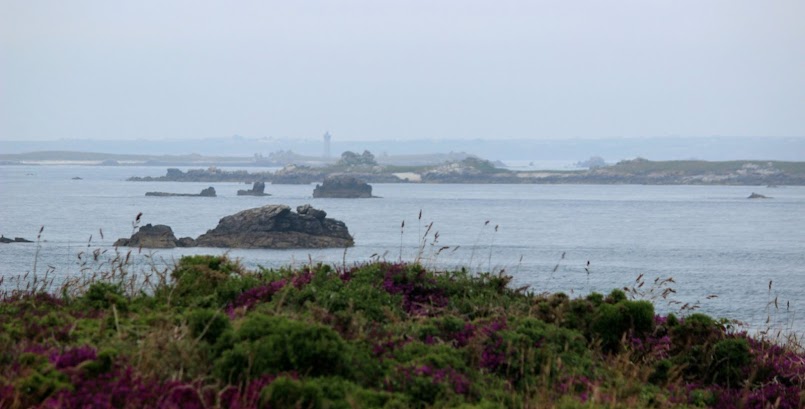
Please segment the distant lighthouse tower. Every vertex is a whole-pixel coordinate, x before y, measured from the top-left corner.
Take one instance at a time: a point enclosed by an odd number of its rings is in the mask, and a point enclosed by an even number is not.
[[[324,157],[326,158],[330,158],[331,154],[331,136],[328,131],[324,134],[323,138],[324,142]]]

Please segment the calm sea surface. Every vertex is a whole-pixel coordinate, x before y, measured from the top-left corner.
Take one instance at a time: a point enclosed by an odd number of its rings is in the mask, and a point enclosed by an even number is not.
[[[178,237],[197,236],[214,227],[220,218],[238,211],[268,204],[311,205],[346,223],[357,244],[348,250],[232,250],[228,253],[250,267],[300,265],[313,261],[341,265],[367,261],[374,257],[410,261],[420,258],[425,265],[441,268],[465,266],[473,271],[504,270],[515,277],[515,285],[529,285],[534,291],[561,291],[578,296],[632,285],[640,274],[647,278],[643,290],[649,290],[654,278],[674,278],[675,300],[684,303],[699,303],[701,312],[748,322],[751,331],[771,327],[805,333],[805,187],[781,187],[593,185],[455,185],[373,184],[376,199],[312,199],[313,185],[268,185],[269,197],[236,197],[236,191],[248,185],[228,183],[124,182],[128,176],[164,176],[165,168],[72,166],[0,166],[0,233],[35,240],[40,227],[44,226],[40,244],[0,244],[0,274],[7,278],[36,270],[40,274],[50,267],[58,279],[93,269],[102,270],[114,251],[112,244],[117,238],[131,236],[134,217],[141,211],[143,223],[168,224]],[[222,254],[222,249],[194,248],[145,251],[135,256],[133,269],[148,270],[149,263],[170,264],[184,254]],[[196,193],[212,184],[220,197],[144,197],[146,191]],[[77,254],[98,249],[108,251],[96,261],[83,265]],[[746,200],[753,191],[774,197],[768,200]],[[677,310],[680,304],[657,303],[664,312]],[[427,223],[434,225],[423,241]]]

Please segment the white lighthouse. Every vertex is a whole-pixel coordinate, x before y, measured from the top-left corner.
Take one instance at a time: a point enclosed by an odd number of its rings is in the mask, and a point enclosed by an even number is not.
[[[324,145],[324,157],[328,159],[331,155],[331,136],[328,131],[323,135]]]

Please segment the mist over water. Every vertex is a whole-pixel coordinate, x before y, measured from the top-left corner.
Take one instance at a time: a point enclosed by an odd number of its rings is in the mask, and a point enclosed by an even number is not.
[[[38,274],[51,267],[57,280],[105,268],[116,251],[111,244],[118,238],[132,235],[134,217],[142,211],[142,224],[169,224],[177,237],[195,237],[214,227],[220,218],[239,211],[268,204],[299,205],[309,203],[346,223],[355,238],[355,247],[347,249],[307,250],[233,250],[202,248],[134,251],[132,270],[147,271],[151,265],[168,266],[185,254],[229,254],[250,268],[300,265],[313,261],[343,266],[375,259],[415,261],[437,268],[467,268],[473,271],[503,271],[514,276],[514,286],[529,285],[532,291],[562,291],[575,296],[630,286],[641,273],[645,276],[644,290],[650,289],[655,278],[674,278],[675,301],[700,304],[700,312],[744,321],[759,330],[768,324],[805,333],[805,191],[805,187],[710,186],[564,185],[455,185],[373,184],[376,199],[312,199],[313,185],[268,185],[269,197],[239,197],[234,194],[245,184],[225,183],[123,182],[129,176],[163,176],[163,167],[1,166],[0,233],[35,240],[40,227],[44,226],[37,254],[37,244],[0,244],[0,272],[5,278],[32,271],[36,259]],[[219,197],[144,197],[146,191],[196,193],[212,184]],[[98,260],[83,265],[77,254],[98,249],[107,251]],[[665,313],[680,308],[658,300],[657,307]],[[746,200],[753,191],[773,197],[769,200]],[[425,237],[428,223],[434,226]]]

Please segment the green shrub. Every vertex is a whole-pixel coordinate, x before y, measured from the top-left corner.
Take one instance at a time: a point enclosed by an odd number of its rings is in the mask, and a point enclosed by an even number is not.
[[[318,409],[323,408],[324,399],[322,391],[316,384],[310,383],[306,383],[287,377],[283,376],[277,378],[270,384],[261,390],[260,399],[261,407],[269,407],[273,409],[294,409],[298,408],[309,409]]]
[[[652,373],[649,377],[648,381],[653,384],[660,385],[664,384],[668,382],[671,371],[673,367],[673,364],[670,360],[664,359],[655,363]]]
[[[667,328],[672,328],[678,326],[679,324],[679,320],[676,316],[675,314],[671,313],[667,315],[666,324]]]
[[[242,267],[236,262],[230,260],[225,256],[186,256],[181,258],[171,275],[173,281],[170,288],[166,288],[161,291],[160,296],[169,298],[172,305],[209,307],[220,308],[236,296],[240,291],[232,291],[233,283],[226,283],[235,275],[243,275]]]
[[[585,374],[588,370],[592,362],[586,340],[582,334],[577,331],[559,327],[533,318],[524,318],[515,322],[511,329],[498,332],[502,338],[505,349],[505,363],[495,370],[512,381],[520,388],[527,388],[536,386],[543,381],[552,382],[560,374],[564,375]]]
[[[694,345],[701,345],[710,344],[720,339],[722,335],[721,330],[713,319],[706,315],[699,313],[695,313],[685,318],[679,324],[671,329],[672,339],[676,350],[683,351]]]
[[[337,332],[328,327],[292,320],[282,317],[273,317],[257,314],[253,314],[244,321],[234,338],[233,348],[225,351],[215,364],[215,370],[218,376],[225,380],[232,379],[244,379],[249,376],[253,378],[265,374],[273,374],[281,372],[292,371],[313,376],[336,375],[344,375],[348,373],[346,351],[348,347]]]
[[[606,297],[605,301],[609,303],[614,304],[627,300],[627,297],[623,290],[617,289],[615,289],[611,291],[611,293]]]
[[[113,368],[115,361],[118,356],[118,352],[113,349],[104,349],[98,353],[95,360],[87,361],[80,364],[80,367],[87,376],[92,378],[108,372]]]
[[[229,320],[224,314],[218,311],[207,309],[194,309],[187,316],[188,325],[194,338],[200,338],[210,344],[214,344],[223,333],[231,328]]]
[[[599,293],[593,292],[587,296],[586,299],[592,303],[597,306],[604,302],[604,296]]]
[[[16,389],[21,393],[23,400],[32,403],[38,403],[43,401],[57,392],[70,387],[69,378],[61,372],[56,370],[51,366],[42,370],[35,371],[31,374],[16,381]]]
[[[622,300],[615,304],[601,304],[593,319],[591,332],[600,339],[605,351],[619,351],[621,340],[625,334],[629,333],[635,336],[641,336],[650,332],[653,326],[654,314],[654,305],[647,301],[634,301]]]
[[[746,339],[740,338],[729,338],[717,342],[713,348],[713,361],[711,364],[712,377],[714,382],[733,387],[738,386],[741,381],[745,379],[742,369],[750,362],[751,358],[750,348]]]
[[[128,299],[124,296],[121,284],[113,284],[105,282],[96,282],[91,284],[87,291],[80,299],[83,304],[92,309],[105,310],[110,308],[113,304],[119,312],[123,312],[128,310]]]
[[[595,311],[596,305],[601,305],[588,300],[580,299],[571,300],[567,305],[567,310],[563,314],[561,325],[566,328],[577,330],[583,333],[588,333]]]

